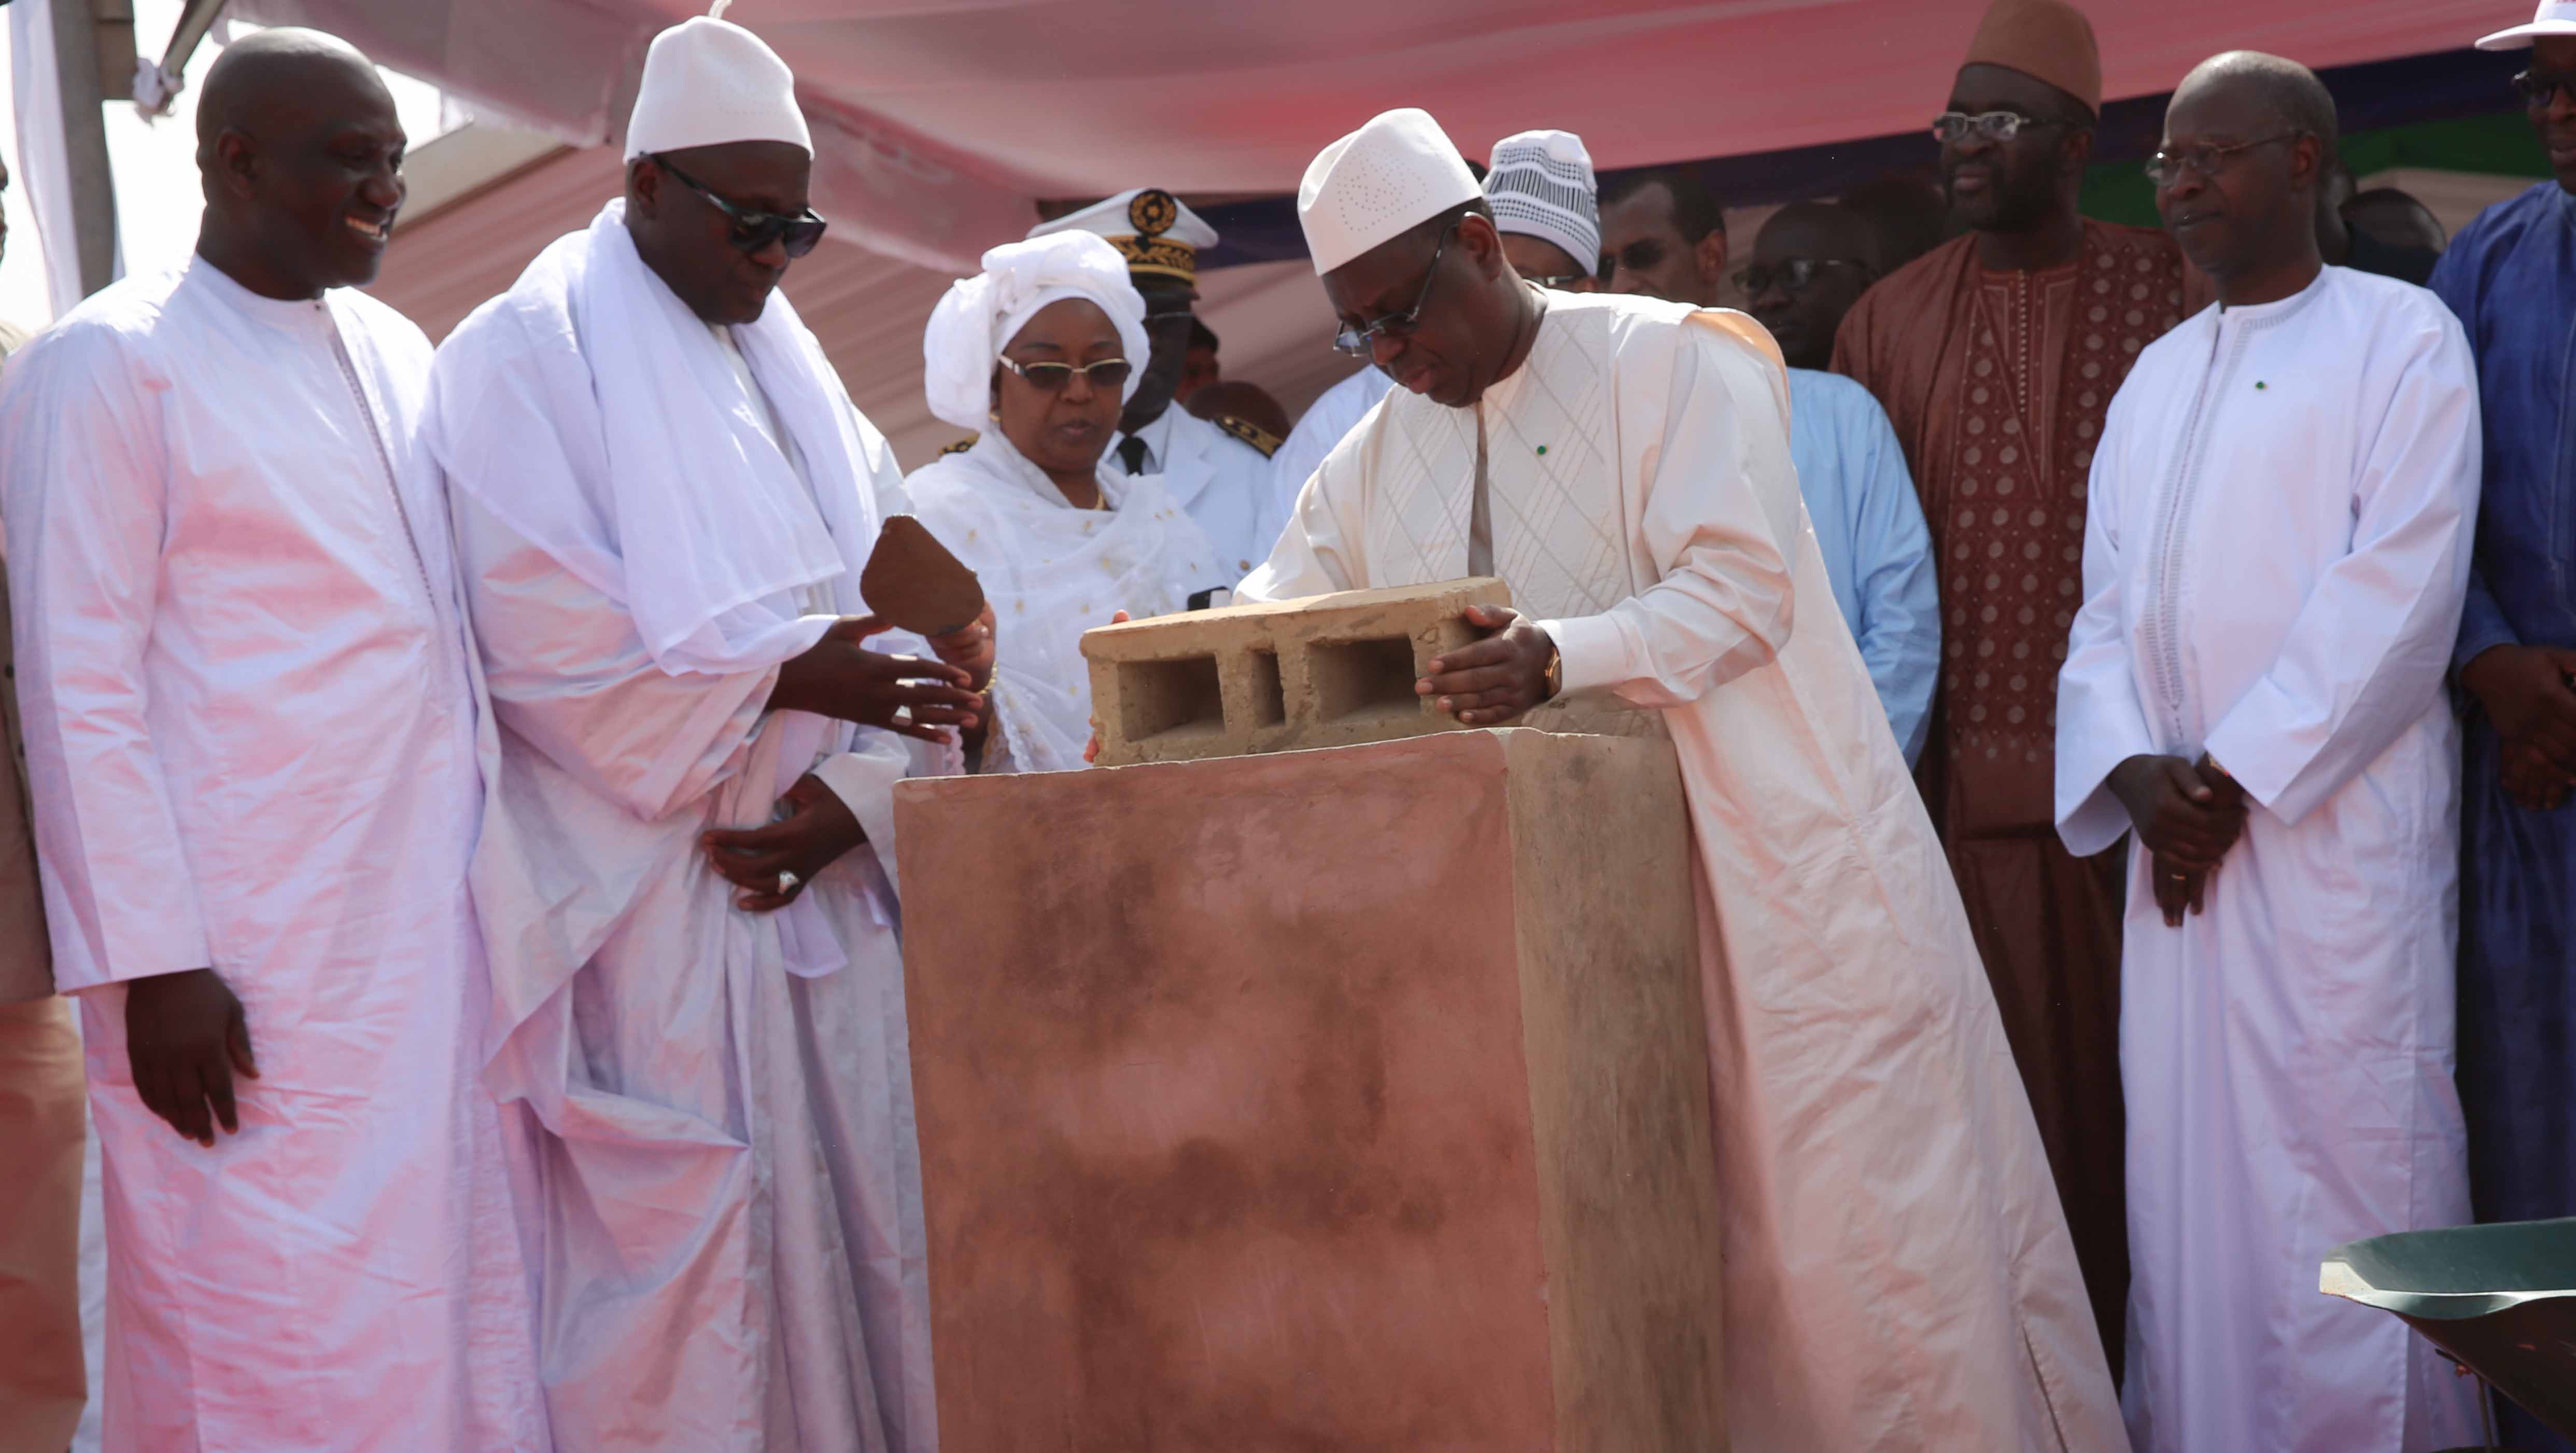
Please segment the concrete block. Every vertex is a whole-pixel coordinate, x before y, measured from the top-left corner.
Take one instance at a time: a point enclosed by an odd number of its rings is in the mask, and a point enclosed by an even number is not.
[[[1719,1243],[1689,831],[1668,743],[1477,729],[1340,750],[985,779],[914,779],[896,790],[912,1059],[924,1178],[937,1395],[943,1453],[1385,1449],[1526,1453],[1703,1453],[1724,1449]]]
[[[1082,636],[1101,742],[1098,765],[1117,766],[1352,745],[1460,729],[1455,720],[1415,694],[1414,685],[1435,656],[1478,637],[1462,618],[1469,605],[1510,605],[1509,588],[1494,578],[1473,578],[1423,586],[1341,593],[1289,601],[1241,605],[1095,628]]]

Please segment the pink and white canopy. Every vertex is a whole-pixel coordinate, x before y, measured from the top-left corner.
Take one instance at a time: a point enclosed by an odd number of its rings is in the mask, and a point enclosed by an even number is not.
[[[1602,169],[1689,158],[1745,154],[1914,130],[1938,109],[1984,0],[1028,0],[736,0],[726,17],[760,32],[795,68],[819,148],[817,199],[843,236],[922,266],[965,271],[982,248],[1025,231],[1035,197],[1097,197],[1143,183],[1196,193],[1287,193],[1322,144],[1390,106],[1422,105],[1469,148],[1539,124],[1579,132]],[[264,22],[312,24],[344,35],[383,62],[582,144],[617,135],[650,34],[704,7],[684,0],[238,0],[237,11]],[[2109,98],[2164,92],[2194,63],[2223,48],[2267,49],[2318,68],[2454,49],[2529,14],[2529,0],[2083,0],[2098,30]]]

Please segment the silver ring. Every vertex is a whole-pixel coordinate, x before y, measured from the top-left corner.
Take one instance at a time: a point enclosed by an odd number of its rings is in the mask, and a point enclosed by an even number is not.
[[[800,886],[802,881],[796,873],[782,870],[777,876],[777,895],[784,896],[791,894]]]

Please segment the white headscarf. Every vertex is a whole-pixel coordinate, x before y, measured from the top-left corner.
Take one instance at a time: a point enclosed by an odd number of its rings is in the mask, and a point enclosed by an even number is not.
[[[982,255],[983,273],[954,284],[935,309],[924,336],[925,382],[928,405],[936,418],[960,428],[982,432],[989,421],[992,374],[1002,351],[1036,313],[1057,301],[1077,297],[1097,304],[1115,325],[1131,367],[1122,394],[1122,402],[1136,391],[1151,350],[1144,328],[1145,303],[1130,281],[1127,262],[1107,241],[1089,232],[1063,232],[996,247]]]

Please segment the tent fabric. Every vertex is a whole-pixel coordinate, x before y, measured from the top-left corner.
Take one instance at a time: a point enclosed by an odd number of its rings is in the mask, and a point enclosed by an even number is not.
[[[817,199],[852,238],[885,255],[963,275],[984,248],[1023,233],[1036,197],[1095,197],[1144,183],[1186,192],[1288,193],[1322,144],[1393,105],[1422,105],[1471,151],[1536,124],[1577,131],[1604,169],[1778,150],[1917,131],[1929,122],[1985,5],[1982,0],[1599,0],[1579,7],[1537,0],[1323,0],[1214,9],[1196,0],[737,0],[726,17],[757,31],[794,64],[820,154]],[[332,29],[386,64],[581,145],[612,139],[652,33],[705,7],[677,0],[239,0],[246,18]],[[2457,49],[2495,26],[2500,0],[2166,0],[2154,5],[2091,1],[2110,97],[2160,93],[2217,48],[2252,46],[2325,67]]]

